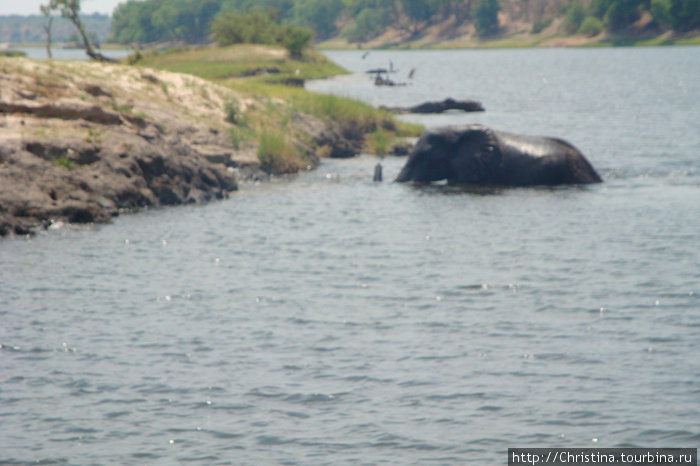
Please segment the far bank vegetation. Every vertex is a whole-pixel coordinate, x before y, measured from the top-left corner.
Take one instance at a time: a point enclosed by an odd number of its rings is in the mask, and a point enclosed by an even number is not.
[[[483,39],[503,38],[515,35],[596,35],[604,33],[611,37],[628,36],[650,37],[664,33],[687,34],[700,29],[700,0],[378,0],[146,0],[120,4],[114,11],[112,32],[108,39],[123,44],[146,44],[162,42],[207,43],[216,40],[223,43],[246,42],[287,45],[295,41],[305,45],[312,33],[315,41],[336,44],[343,43],[373,46],[412,43],[427,45],[468,37]]]

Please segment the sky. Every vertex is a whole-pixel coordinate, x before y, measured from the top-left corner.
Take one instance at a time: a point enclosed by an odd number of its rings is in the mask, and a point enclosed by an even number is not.
[[[0,0],[0,15],[6,15],[17,14],[21,15],[40,14],[39,10],[39,6],[43,4],[47,4],[49,0]],[[81,13],[90,14],[96,12],[106,14],[111,14],[117,4],[127,1],[125,0],[81,0]]]

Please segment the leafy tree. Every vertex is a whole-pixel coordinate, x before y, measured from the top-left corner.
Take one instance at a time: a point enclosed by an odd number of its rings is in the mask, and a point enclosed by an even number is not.
[[[663,27],[670,26],[672,21],[670,12],[671,4],[669,0],[652,0],[650,7],[650,12],[655,22],[659,25]]]
[[[252,11],[244,14],[227,13],[217,16],[212,27],[213,32],[219,44],[224,46],[239,43],[273,44],[278,43],[280,35],[279,27],[275,21],[275,12],[268,12]]]
[[[669,11],[672,25],[674,30],[683,31],[694,30],[692,29],[700,28],[700,0],[670,0],[670,7]]]
[[[478,36],[483,37],[494,34],[498,31],[498,13],[500,10],[500,6],[497,0],[477,0],[477,1],[474,13],[475,17],[475,27]]]
[[[414,33],[421,27],[452,19],[457,24],[473,22],[478,35],[482,37],[498,33],[499,0],[128,0],[116,8],[113,14],[113,30],[108,40],[124,43],[144,43],[162,41],[183,41],[189,43],[200,43],[210,40],[213,24],[223,15],[244,15],[255,12],[269,16],[276,28],[269,27],[269,22],[264,16],[248,17],[252,24],[239,23],[237,27],[242,31],[223,31],[222,22],[218,28],[218,40],[253,41],[283,44],[286,26],[306,27],[313,30],[316,38],[325,39],[337,34],[339,17],[347,20],[341,34],[353,42],[364,42],[378,36],[389,26],[401,28]],[[700,27],[700,0],[568,0],[564,25],[566,32],[593,34],[599,25],[588,16],[596,17],[607,31],[616,32],[623,30],[636,21],[642,11],[650,11],[658,25],[680,31],[690,30]],[[550,25],[549,20],[536,22],[533,26],[533,34]],[[535,0],[522,2],[526,11],[537,9]],[[43,0],[66,4],[78,0]],[[228,17],[228,23],[235,22],[234,17]],[[258,37],[264,29],[266,37]]]
[[[80,16],[80,0],[50,0],[48,5],[46,5],[46,11],[49,12],[59,10],[62,16],[70,20],[73,24],[80,35],[87,55],[95,60],[104,61],[115,61],[95,51],[82,24]]]
[[[276,22],[276,11],[261,12],[255,9],[242,14],[230,13],[222,13],[215,19],[212,29],[215,36],[220,45],[229,45],[239,43],[274,44],[283,45],[288,51],[291,57],[297,59],[302,58],[303,50],[309,46],[314,32],[308,28],[289,25],[281,25]]]
[[[606,13],[604,19],[604,24],[608,30],[614,32],[622,30],[638,19],[639,15],[639,4],[637,0],[613,0]]]
[[[415,22],[426,21],[430,19],[434,12],[432,5],[424,0],[400,0],[401,7],[410,20]]]
[[[343,32],[347,39],[352,42],[362,42],[371,39],[380,35],[387,25],[389,21],[389,15],[387,11],[382,9],[368,7],[360,11],[355,18],[355,23],[345,28]]]
[[[145,43],[166,40],[193,43],[205,42],[210,34],[213,20],[221,8],[221,0],[156,0],[138,1],[130,0],[125,4],[119,4],[113,13],[113,27],[109,40],[121,43]]]
[[[563,25],[564,31],[569,34],[577,33],[586,17],[586,11],[580,0],[573,0],[570,5],[565,14]]]
[[[311,29],[302,27],[289,26],[284,29],[282,42],[284,46],[288,51],[292,59],[301,59],[303,52],[303,50],[309,46],[313,37],[313,32]]]
[[[110,41],[125,44],[130,43],[144,43],[153,42],[159,39],[151,20],[153,14],[160,6],[158,2],[152,0],[143,2],[132,0],[118,5],[113,12],[112,17],[112,31],[107,41]]]
[[[611,5],[613,0],[594,0],[592,6],[593,15],[602,20],[607,12]]]
[[[343,5],[342,0],[305,0],[303,1],[297,1],[294,6],[294,20],[296,24],[308,27],[314,30],[317,37],[324,39],[332,36],[337,30],[335,23],[342,11]]]
[[[601,33],[603,29],[603,25],[599,19],[593,16],[587,16],[582,22],[578,31],[578,33],[587,36],[595,36]]]
[[[546,19],[541,19],[534,22],[531,31],[532,34],[538,34],[552,24],[553,20],[552,18],[548,18]]]
[[[595,16],[603,21],[605,28],[612,32],[621,31],[633,23],[639,18],[640,10],[648,0],[641,1],[639,0],[594,0],[592,9]]]

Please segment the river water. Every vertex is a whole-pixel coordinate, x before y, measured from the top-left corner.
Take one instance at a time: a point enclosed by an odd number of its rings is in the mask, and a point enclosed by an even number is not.
[[[563,137],[581,149],[606,180],[602,185],[580,187],[475,190],[441,186],[415,187],[391,182],[405,159],[383,158],[385,183],[371,182],[375,156],[325,161],[319,169],[291,178],[245,187],[227,201],[124,215],[108,226],[56,229],[28,239],[3,240],[0,248],[0,463],[91,464],[505,464],[508,447],[697,447],[700,442],[700,194],[700,47],[633,49],[406,52],[328,52],[330,58],[359,73],[310,85],[313,89],[356,97],[377,105],[408,105],[448,97],[481,99],[486,113],[405,117],[429,126],[479,122],[500,130]],[[415,66],[415,76],[407,87],[375,88],[361,71],[393,63],[399,81]]]
[[[52,48],[52,58],[56,60],[88,60],[89,58],[83,49],[79,48],[65,48],[54,46]],[[26,53],[27,58],[39,60],[47,59],[47,53],[45,47],[29,46],[16,46],[11,49]],[[98,51],[108,57],[118,60],[126,57],[133,52],[133,50],[123,49],[106,49]]]

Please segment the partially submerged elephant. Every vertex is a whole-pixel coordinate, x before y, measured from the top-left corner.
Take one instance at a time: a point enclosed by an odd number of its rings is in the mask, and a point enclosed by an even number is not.
[[[521,136],[492,130],[480,125],[470,125],[428,130],[421,136],[396,181],[425,183],[444,180],[456,184],[519,186],[598,183],[603,181],[593,167],[577,149],[566,141],[554,138]]]

